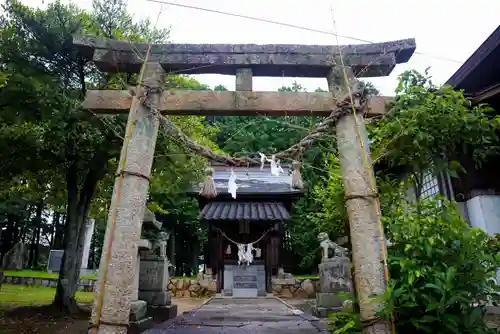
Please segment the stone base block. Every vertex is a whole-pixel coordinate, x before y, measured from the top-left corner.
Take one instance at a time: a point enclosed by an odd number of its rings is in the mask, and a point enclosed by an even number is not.
[[[163,322],[173,318],[177,316],[178,309],[177,305],[173,304],[169,305],[161,306],[148,305],[147,312],[148,316],[152,317],[155,323],[156,322]]]
[[[339,312],[341,311],[341,307],[334,307],[328,308],[322,307],[314,306],[313,305],[312,310],[313,315],[319,318],[327,318],[329,314]]]
[[[344,299],[340,297],[334,292],[328,293],[323,292],[320,292],[316,293],[316,306],[320,307],[329,308],[341,308],[343,303]]]
[[[131,322],[136,321],[138,321],[146,317],[147,311],[147,305],[146,301],[139,300],[131,303],[131,309],[129,319]]]
[[[147,291],[139,290],[138,296],[140,300],[146,301],[148,305],[159,305],[161,306],[166,305],[170,305],[171,303],[171,294],[167,291]]]
[[[152,317],[147,317],[137,321],[132,321],[130,322],[127,334],[139,334],[145,331],[150,328],[154,325],[154,322]]]

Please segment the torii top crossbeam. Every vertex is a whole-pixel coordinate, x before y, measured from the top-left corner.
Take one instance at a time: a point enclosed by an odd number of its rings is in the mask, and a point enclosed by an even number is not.
[[[194,91],[163,91],[158,108],[163,114],[180,115],[265,115],[328,116],[336,105],[336,99],[329,92],[252,92],[252,76],[320,77],[327,78],[331,69],[340,63],[340,55],[345,66],[351,66],[354,75],[361,77],[388,76],[396,64],[407,62],[415,50],[416,46],[414,38],[390,42],[340,46],[310,45],[205,44],[155,44],[151,46],[149,59],[150,63],[159,63],[167,73],[195,74],[212,73],[236,75],[236,92]],[[109,40],[92,37],[74,37],[74,44],[80,52],[102,70],[108,72],[139,72],[144,60],[148,45],[144,43],[132,43],[125,41]],[[127,113],[132,104],[132,97],[128,91],[88,91],[84,104],[84,108],[100,113]],[[381,97],[372,97],[368,104],[367,116],[376,116],[384,113],[389,98]]]
[[[150,62],[160,62],[166,72],[182,71],[183,74],[203,74],[210,73],[235,75],[237,68],[252,68],[252,76],[285,77],[326,77],[332,66],[339,63],[339,57],[341,53],[345,64],[351,67],[355,75],[361,77],[376,77],[389,75],[396,64],[407,62],[415,51],[416,44],[414,39],[405,39],[390,42],[339,46],[313,45],[293,45],[277,44],[267,45],[245,44],[155,44],[151,45]],[[139,72],[148,46],[146,43],[132,43],[125,41],[109,40],[92,37],[75,37],[73,42],[88,59],[93,61],[102,70],[108,72]]]

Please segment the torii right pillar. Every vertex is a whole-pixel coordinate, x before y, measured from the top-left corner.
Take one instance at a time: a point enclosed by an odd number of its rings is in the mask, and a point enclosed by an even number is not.
[[[390,322],[382,318],[378,318],[376,314],[383,307],[381,303],[373,301],[373,295],[380,295],[384,293],[387,283],[384,267],[383,254],[387,254],[385,247],[385,239],[380,230],[380,220],[378,202],[375,196],[376,190],[370,188],[370,177],[373,177],[373,187],[375,187],[373,168],[368,142],[367,133],[362,115],[349,114],[340,118],[336,126],[337,143],[345,193],[350,228],[355,284],[360,310],[361,320],[364,325],[363,334],[374,334],[391,333]],[[348,96],[355,84],[355,78],[350,67],[344,67],[339,65],[332,68],[327,77],[329,88],[335,98],[342,99]]]

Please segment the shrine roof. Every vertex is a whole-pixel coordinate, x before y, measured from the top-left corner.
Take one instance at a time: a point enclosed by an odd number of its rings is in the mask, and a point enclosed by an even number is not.
[[[304,191],[291,188],[292,181],[291,170],[290,166],[282,166],[283,172],[278,176],[272,175],[269,164],[267,164],[262,170],[258,167],[232,167],[236,176],[236,184],[238,185],[237,194],[245,195],[260,194],[278,195],[281,194],[299,194]],[[214,170],[214,181],[218,194],[228,194],[228,183],[231,173],[231,167],[223,166],[211,166]],[[198,193],[202,187],[203,181],[193,187],[187,192],[193,194]]]
[[[500,62],[498,61],[500,56],[500,24],[491,34],[477,49],[463,64],[448,80],[446,83],[458,89],[464,89],[466,93],[474,95],[488,87],[499,84],[500,78]]]
[[[200,220],[232,220],[236,221],[240,220],[257,221],[285,221],[291,218],[290,214],[283,204],[279,202],[209,202],[202,210],[199,216]]]

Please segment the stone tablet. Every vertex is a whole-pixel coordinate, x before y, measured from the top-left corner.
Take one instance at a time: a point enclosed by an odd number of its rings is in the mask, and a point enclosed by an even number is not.
[[[264,296],[266,295],[266,284],[265,269],[264,265],[250,265],[248,266],[226,265],[224,272],[224,294],[236,297],[243,297],[247,298],[251,297]]]
[[[160,261],[145,260],[141,259],[140,263],[139,278],[139,289],[142,291],[164,291],[166,286],[168,285],[168,281],[169,277],[168,272],[168,262]]]
[[[233,289],[258,289],[257,275],[235,275],[233,278]]]
[[[51,273],[52,272],[59,272],[60,270],[61,265],[64,252],[64,250],[50,250],[47,267],[47,271]]]

